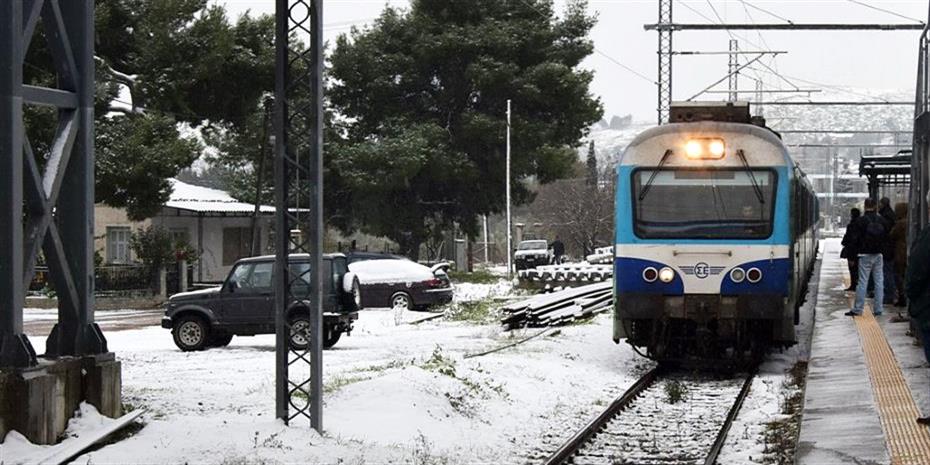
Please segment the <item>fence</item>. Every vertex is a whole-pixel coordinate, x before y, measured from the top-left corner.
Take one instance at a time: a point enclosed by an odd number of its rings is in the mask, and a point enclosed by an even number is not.
[[[100,296],[150,296],[158,293],[159,282],[157,274],[151,272],[149,267],[139,264],[131,265],[107,265],[95,267],[95,295]],[[35,275],[29,287],[33,294],[54,294],[54,286],[49,275],[48,266],[37,266]],[[181,283],[180,263],[168,266],[166,281],[168,295],[181,291]],[[193,284],[193,264],[187,264],[188,269],[187,278],[188,290]]]

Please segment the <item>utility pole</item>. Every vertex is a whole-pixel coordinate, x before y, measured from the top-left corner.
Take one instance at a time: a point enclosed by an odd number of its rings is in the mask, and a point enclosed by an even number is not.
[[[738,41],[735,39],[730,39],[729,44],[730,55],[729,56],[729,66],[728,70],[729,80],[729,94],[728,98],[729,102],[736,102],[738,99],[738,81],[739,65],[737,51],[738,53]]]
[[[673,29],[669,27],[673,24],[673,0],[658,0],[658,19],[659,25],[665,25],[669,26],[658,29],[658,106],[658,125],[668,123],[672,98],[672,68],[673,48],[672,37]]]
[[[484,260],[485,264],[489,264],[489,236],[488,221],[486,213],[483,217],[484,246]]]
[[[507,116],[506,139],[506,202],[507,254],[508,278],[512,278],[512,255],[513,251],[512,236],[511,197],[511,182],[510,184],[511,173],[511,100],[507,99]]]

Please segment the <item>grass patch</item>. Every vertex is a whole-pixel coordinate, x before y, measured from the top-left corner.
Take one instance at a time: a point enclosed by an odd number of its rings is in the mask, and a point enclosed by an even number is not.
[[[460,383],[460,387],[451,391],[444,392],[444,395],[453,409],[464,416],[470,418],[474,417],[481,405],[479,399],[489,399],[492,392],[504,398],[508,397],[502,384],[494,384],[489,381],[480,379],[476,380],[462,374],[457,371],[456,361],[452,358],[445,355],[440,346],[437,345],[431,356],[421,367],[426,370],[433,371],[456,380]],[[473,370],[479,374],[486,373],[479,365]]]
[[[472,272],[458,271],[449,270],[448,274],[451,280],[455,283],[492,284],[498,282],[501,278],[487,270],[479,269]]]
[[[788,377],[783,384],[784,394],[781,403],[781,413],[786,415],[782,418],[765,424],[764,439],[764,452],[763,463],[768,464],[786,465],[794,463],[803,405],[803,390],[806,379],[807,367],[807,362],[797,362],[788,373]]]
[[[486,323],[497,322],[500,316],[498,306],[500,305],[488,299],[489,300],[483,300],[467,302],[460,302],[452,304],[447,311],[449,320],[456,321],[465,321],[479,323]]]
[[[678,380],[669,380],[664,385],[664,389],[667,403],[674,404],[681,402],[687,397],[688,389],[685,384]]]
[[[430,358],[423,364],[421,368],[431,371],[435,371],[448,377],[456,378],[456,365],[455,360],[449,357],[445,356],[440,346],[437,345],[434,350]]]

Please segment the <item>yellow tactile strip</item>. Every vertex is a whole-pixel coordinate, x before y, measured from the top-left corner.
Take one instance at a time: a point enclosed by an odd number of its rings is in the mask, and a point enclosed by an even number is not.
[[[866,307],[863,315],[855,318],[856,323],[869,371],[874,394],[877,402],[882,426],[891,456],[891,463],[895,465],[916,464],[930,464],[930,429],[915,422],[920,415],[919,409],[914,401],[894,354],[881,328],[871,313],[871,308]]]

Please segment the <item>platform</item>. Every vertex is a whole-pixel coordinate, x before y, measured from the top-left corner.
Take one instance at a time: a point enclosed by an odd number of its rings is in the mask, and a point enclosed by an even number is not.
[[[851,308],[853,293],[843,291],[848,284],[848,274],[845,260],[839,258],[840,246],[836,239],[823,242],[823,257],[801,428],[797,454],[797,464],[930,464],[930,430],[914,422],[919,413],[930,414],[930,370],[921,349],[907,333],[909,324],[905,322],[892,322],[892,317],[899,312],[906,313],[902,308],[886,306],[883,316],[871,317],[871,304],[866,305],[866,315],[854,318],[843,315]]]

